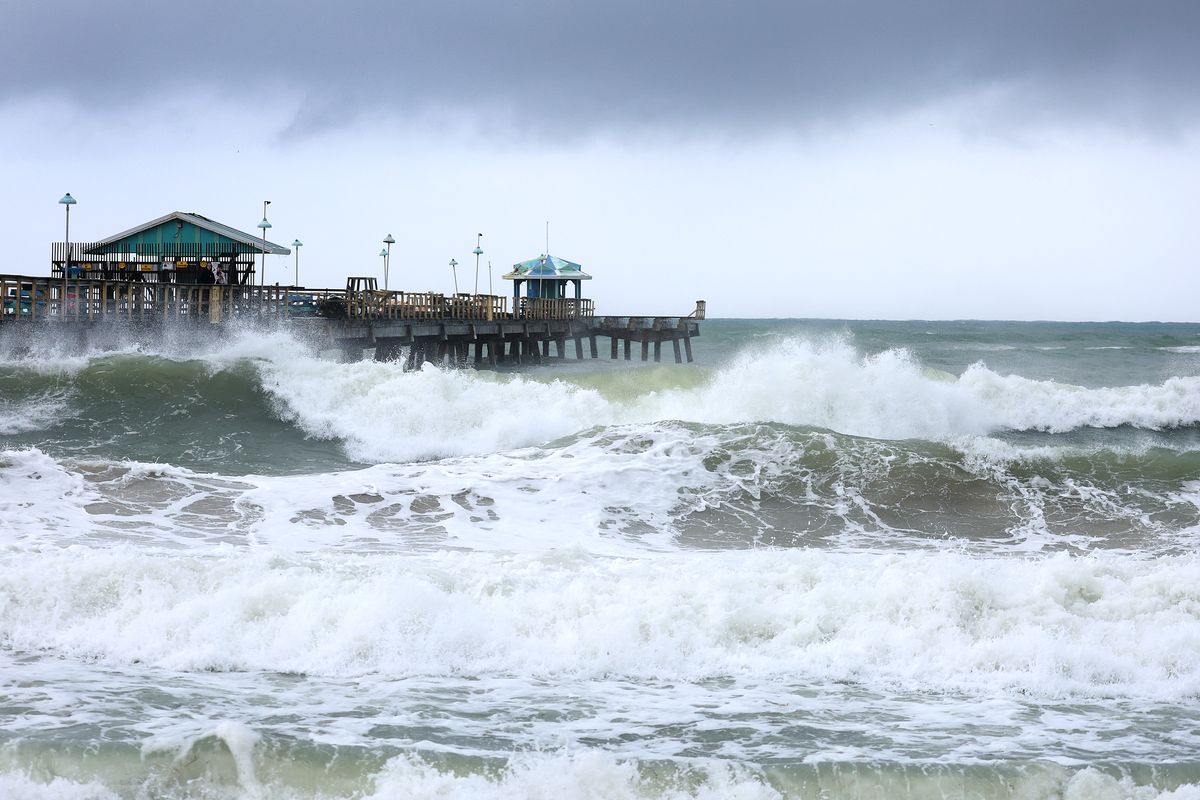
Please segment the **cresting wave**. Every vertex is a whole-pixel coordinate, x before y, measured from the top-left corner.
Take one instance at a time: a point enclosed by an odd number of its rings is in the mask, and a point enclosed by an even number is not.
[[[668,419],[709,424],[769,422],[824,428],[852,435],[886,439],[921,438],[935,440],[1013,430],[1060,432],[1086,427],[1170,428],[1200,424],[1200,378],[1173,378],[1160,385],[1089,389],[999,375],[977,364],[958,378],[930,373],[903,350],[863,357],[841,339],[819,343],[789,339],[762,353],[744,355],[718,370],[703,385],[677,388],[666,385],[635,397],[610,397],[601,389],[578,387],[566,378],[547,383],[523,377],[505,379],[427,369],[417,374],[400,374],[393,365],[338,365],[331,370],[309,363],[273,360],[261,366],[265,388],[282,402],[287,414],[310,434],[343,439],[356,459],[378,461],[465,454],[551,440],[591,424],[626,424]],[[531,407],[537,409],[536,425],[514,427]]]
[[[794,683],[843,683],[921,691],[1014,692],[1033,697],[1142,697],[1163,700],[1195,699],[1200,688],[1200,564],[1193,556],[1142,561],[1121,558],[1057,556],[1033,559],[981,559],[953,553],[868,556],[813,550],[699,554],[634,559],[599,557],[575,549],[536,557],[446,552],[400,558],[349,556],[292,557],[240,551],[165,558],[122,547],[77,556],[73,549],[0,555],[0,640],[11,653],[38,652],[115,665],[139,664],[180,671],[248,670],[321,676],[516,675],[692,681],[741,675]]]
[[[222,415],[234,408],[252,418],[237,421],[244,428],[270,426],[272,418],[290,423],[310,439],[340,441],[352,460],[376,463],[471,455],[542,444],[593,426],[676,420],[706,424],[778,423],[875,438],[945,440],[1010,431],[1058,432],[1124,426],[1152,430],[1200,426],[1200,377],[1173,377],[1160,384],[1089,389],[997,373],[978,363],[956,378],[928,370],[904,350],[891,350],[864,357],[844,340],[783,340],[767,350],[739,356],[696,383],[696,368],[641,370],[642,388],[632,393],[614,369],[592,375],[495,374],[427,369],[407,374],[391,363],[338,364],[315,356],[308,346],[277,334],[269,343],[236,342],[196,362],[136,354],[97,357],[52,375],[12,361],[0,367],[8,380],[29,387],[7,411],[3,431],[17,433],[45,426],[52,419],[98,414],[89,431],[119,429],[128,415],[129,370],[138,372],[138,410],[142,424],[171,431],[184,422],[220,431]]]

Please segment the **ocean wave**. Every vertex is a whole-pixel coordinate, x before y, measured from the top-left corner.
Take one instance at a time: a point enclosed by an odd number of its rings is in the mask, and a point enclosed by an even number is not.
[[[1008,430],[1063,432],[1085,427],[1133,427],[1160,429],[1200,424],[1200,377],[1174,377],[1161,384],[1091,389],[1011,375],[1004,377],[977,363],[957,378],[927,370],[907,351],[891,350],[866,357],[840,339],[817,343],[793,339],[763,353],[746,354],[724,368],[702,390],[678,392],[668,398],[647,401],[647,407],[666,417],[707,422],[769,421],[828,428],[842,433],[888,439],[919,438],[942,440],[948,437],[988,434]]]
[[[552,798],[563,800],[784,800],[807,797],[866,797],[911,798],[967,796],[984,800],[1005,800],[1014,796],[1036,800],[1200,800],[1200,785],[1172,778],[1176,772],[1187,775],[1186,767],[1158,766],[1155,777],[1144,782],[1106,770],[1044,764],[1005,767],[947,764],[903,765],[822,763],[761,767],[716,760],[661,761],[629,759],[594,749],[571,752],[534,752],[511,754],[501,763],[464,763],[432,752],[398,755],[350,782],[335,775],[322,780],[307,778],[303,765],[280,768],[260,756],[261,766],[272,773],[266,781],[236,764],[242,750],[221,752],[203,743],[173,765],[133,758],[109,767],[109,775],[91,778],[39,780],[22,771],[0,772],[0,793],[21,800],[114,800],[129,791],[170,800],[192,800],[239,797],[260,800],[387,800],[400,797],[452,797],[467,800],[522,800]],[[107,787],[113,772],[120,770],[117,789]]]
[[[4,553],[0,558],[0,639],[9,650],[185,671],[252,670],[325,676],[518,675],[693,680],[743,675],[801,682],[848,682],[870,688],[1019,694],[1036,697],[1139,697],[1180,700],[1200,695],[1200,565],[1191,557],[1149,559],[1057,556],[1032,559],[980,559],[956,553],[843,554],[812,550],[611,558],[567,550],[532,557],[450,552],[393,558],[324,555],[311,559],[253,552],[166,557],[115,547],[104,551]]]
[[[957,381],[964,390],[987,406],[994,430],[1037,430],[1058,433],[1086,427],[1105,428],[1128,426],[1155,430],[1200,425],[1200,377],[1172,377],[1161,384],[1088,389],[1045,381],[1036,381],[1012,375],[1001,376],[980,365],[970,367]]]
[[[1174,430],[1200,426],[1200,376],[1176,376],[1154,385],[1088,388],[998,373],[979,363],[957,376],[929,369],[905,349],[863,355],[844,339],[783,339],[715,368],[606,368],[587,371],[503,373],[425,369],[405,373],[397,363],[338,363],[319,357],[310,344],[280,335],[235,339],[205,355],[185,359],[136,353],[98,356],[59,375],[8,366],[12,385],[24,387],[12,397],[8,436],[28,435],[44,424],[68,449],[110,455],[124,448],[126,458],[198,465],[234,462],[258,472],[271,463],[275,439],[291,453],[310,451],[326,467],[338,460],[331,451],[341,447],[341,462],[387,463],[478,455],[543,444],[597,426],[644,424],[667,420],[709,425],[764,423],[827,429],[843,434],[887,440],[920,439],[943,442],[1008,432],[1033,431],[1055,434],[1090,429]]]
[[[745,354],[698,384],[647,386],[638,394],[607,392],[603,378],[586,387],[568,375],[549,383],[522,376],[497,376],[427,369],[407,374],[388,364],[316,365],[293,360],[263,364],[265,388],[286,407],[286,414],[311,435],[340,438],[356,459],[377,461],[462,455],[518,446],[539,444],[589,426],[672,420],[709,424],[765,422],[824,428],[847,434],[876,438],[945,440],[956,437],[1029,430],[1057,433],[1084,428],[1134,427],[1155,430],[1200,425],[1200,377],[1177,377],[1155,385],[1087,389],[1058,383],[998,374],[978,364],[957,377],[931,372],[906,351],[892,350],[865,357],[841,339],[815,343],[795,339],[781,342],[761,353]]]
[[[528,552],[573,545],[598,553],[656,550],[821,547],[969,548],[972,552],[1103,548],[1164,554],[1186,552],[1200,541],[1200,453],[1156,448],[1117,452],[1105,448],[1025,447],[991,438],[970,437],[944,444],[913,440],[893,442],[777,425],[706,426],[676,422],[600,427],[543,446],[483,455],[296,475],[222,475],[155,463],[58,460],[37,449],[0,451],[0,511],[7,521],[0,543],[20,547],[138,540],[164,548],[263,544],[279,550],[418,550],[444,546]]]

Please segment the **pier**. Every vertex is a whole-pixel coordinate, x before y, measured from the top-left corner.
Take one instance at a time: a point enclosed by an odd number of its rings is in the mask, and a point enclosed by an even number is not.
[[[0,331],[38,327],[66,339],[87,337],[112,325],[151,337],[168,325],[227,326],[283,325],[324,338],[352,361],[372,352],[376,360],[402,360],[409,369],[424,363],[476,367],[543,363],[562,359],[608,358],[632,360],[635,350],[640,361],[662,361],[663,343],[670,343],[674,363],[692,362],[692,338],[700,335],[699,323],[704,317],[704,301],[688,316],[596,316],[591,299],[520,297],[513,309],[509,297],[493,295],[418,293],[379,290],[372,278],[349,278],[344,289],[315,289],[293,286],[209,285],[156,282],[137,272],[124,279],[66,278],[0,275]],[[598,343],[598,338],[607,338],[607,348]]]
[[[409,369],[430,363],[451,367],[517,365],[586,358],[597,359],[605,349],[610,359],[632,360],[634,343],[641,361],[662,361],[663,343],[671,343],[674,363],[693,362],[692,343],[706,312],[703,300],[686,316],[597,316],[592,300],[582,297],[582,284],[593,279],[579,264],[546,253],[518,263],[502,279],[512,282],[512,296],[460,293],[411,292],[380,289],[374,277],[348,277],[344,289],[314,289],[296,285],[264,285],[255,260],[270,255],[289,255],[291,251],[264,238],[270,225],[264,215],[259,238],[195,213],[173,212],[99,241],[52,243],[50,276],[0,275],[0,332],[37,327],[66,343],[85,342],[116,328],[150,340],[170,326],[189,326],[210,331],[240,326],[287,326],[340,351],[343,360],[359,360],[370,352],[377,361],[400,361]],[[598,338],[608,338],[608,348],[599,346]]]

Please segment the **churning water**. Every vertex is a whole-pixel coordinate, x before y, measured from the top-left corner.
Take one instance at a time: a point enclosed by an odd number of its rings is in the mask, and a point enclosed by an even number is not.
[[[591,361],[500,373],[402,370],[396,363],[339,363],[285,333],[174,341],[67,356],[45,343],[0,339],[0,798],[764,798],[843,797],[1200,798],[1200,325],[707,321],[692,366]]]

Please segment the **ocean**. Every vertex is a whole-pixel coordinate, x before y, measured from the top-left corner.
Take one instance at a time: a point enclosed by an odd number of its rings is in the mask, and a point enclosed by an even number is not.
[[[707,320],[689,365],[595,360],[498,371],[402,370],[397,363],[342,363],[297,333],[182,329],[153,347],[118,340],[85,354],[60,351],[52,340],[0,325],[0,798],[138,799],[531,798],[754,800],[769,798],[1200,798],[1200,324]]]

